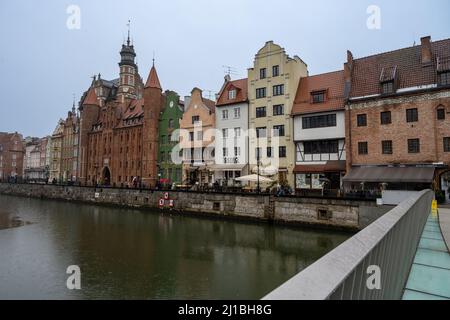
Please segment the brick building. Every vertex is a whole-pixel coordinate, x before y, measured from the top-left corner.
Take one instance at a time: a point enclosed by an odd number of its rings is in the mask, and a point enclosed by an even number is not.
[[[347,98],[346,115],[347,167],[348,174],[344,179],[346,187],[350,189],[379,189],[386,186],[390,189],[420,189],[431,186],[433,182],[436,188],[449,181],[447,172],[450,161],[450,39],[432,42],[430,37],[423,37],[420,45],[357,59],[349,51],[347,62],[344,67],[345,89]]]
[[[118,79],[110,81],[102,79],[100,74],[94,78],[90,87],[85,93],[80,101],[79,180],[82,184],[97,184],[123,186],[141,185],[152,188],[157,183],[158,127],[159,118],[164,102],[164,97],[155,67],[152,67],[146,83],[144,84],[138,70],[135,60],[135,51],[129,37],[120,52],[121,58],[119,65],[120,70]]]
[[[22,177],[23,169],[24,147],[22,142],[23,138],[22,135],[16,132],[14,133],[10,133],[0,132],[0,181],[5,181],[12,178],[14,179]]]

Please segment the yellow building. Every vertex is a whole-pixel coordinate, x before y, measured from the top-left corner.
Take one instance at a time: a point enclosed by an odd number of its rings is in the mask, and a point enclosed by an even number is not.
[[[52,182],[54,181],[58,183],[62,182],[62,170],[61,172],[62,166],[62,145],[64,130],[64,120],[60,119],[57,126],[54,131],[51,138],[50,155],[50,170],[49,181]]]
[[[258,52],[255,56],[253,68],[248,69],[249,125],[249,159],[251,171],[256,174],[258,170],[257,161],[257,151],[260,159],[259,171],[261,175],[269,176],[280,182],[287,182],[293,189],[294,185],[295,147],[293,140],[293,121],[290,115],[300,78],[308,76],[307,65],[297,55],[292,58],[287,55],[284,49],[272,41],[268,41]]]

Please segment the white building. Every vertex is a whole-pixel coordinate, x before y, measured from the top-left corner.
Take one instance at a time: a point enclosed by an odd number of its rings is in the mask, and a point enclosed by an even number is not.
[[[25,152],[23,165],[24,171],[24,178],[29,181],[42,182],[46,181],[46,177],[47,171],[45,166],[45,162],[47,139],[31,138],[27,138],[25,141]]]
[[[345,135],[345,111],[344,88],[344,77],[343,70],[319,75],[302,78],[299,84],[292,112],[294,120],[294,138],[296,150],[294,171],[295,177],[295,189],[299,192],[330,190],[336,191],[341,188],[342,180],[346,170]]]
[[[231,81],[229,76],[226,76],[224,84],[218,96],[216,107],[216,128],[215,151],[215,156],[214,179],[222,185],[232,186],[234,183],[234,179],[248,174],[248,102],[247,79],[243,79]]]

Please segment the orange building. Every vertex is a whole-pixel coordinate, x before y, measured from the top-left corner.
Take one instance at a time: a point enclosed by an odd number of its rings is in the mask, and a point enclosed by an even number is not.
[[[182,149],[183,161],[183,182],[193,184],[197,182],[201,184],[209,184],[213,182],[215,150],[214,148],[215,130],[215,102],[202,97],[202,90],[198,88],[194,88],[191,93],[190,101],[186,105],[184,114],[180,122],[180,148]]]

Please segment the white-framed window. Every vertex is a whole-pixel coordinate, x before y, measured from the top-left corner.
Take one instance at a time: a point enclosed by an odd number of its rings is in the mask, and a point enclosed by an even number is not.
[[[223,156],[226,157],[228,156],[228,148],[223,148]]]
[[[236,127],[235,129],[234,127],[234,136],[236,137],[240,137],[241,135],[241,129],[240,127]]]
[[[236,90],[234,89],[230,90],[228,92],[228,99],[231,100],[236,99]]]
[[[224,129],[222,129],[222,136],[224,139],[228,137],[228,129],[226,128]]]
[[[240,108],[234,108],[234,118],[240,118]]]
[[[240,156],[240,147],[234,147],[234,154],[236,157]]]
[[[226,120],[227,118],[228,120],[228,110],[222,110],[222,119]]]

